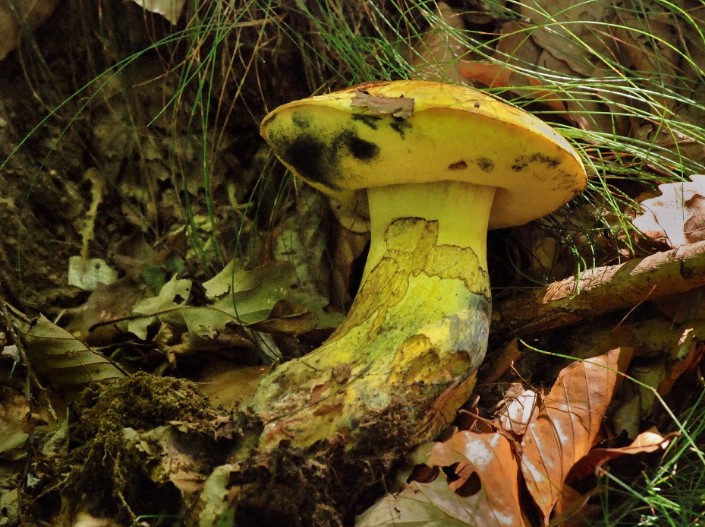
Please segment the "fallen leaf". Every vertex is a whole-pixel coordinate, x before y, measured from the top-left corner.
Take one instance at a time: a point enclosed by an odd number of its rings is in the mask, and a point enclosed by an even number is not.
[[[460,81],[458,69],[458,57],[468,53],[467,45],[462,39],[461,34],[465,28],[463,17],[457,12],[444,2],[437,2],[435,13],[427,12],[426,16],[431,27],[421,40],[413,49],[414,55],[411,60],[416,75],[420,78],[456,82]]]
[[[438,477],[427,483],[412,481],[400,493],[386,496],[357,519],[356,527],[367,527],[392,525],[449,527],[475,525],[486,527],[503,526],[520,527],[526,525],[522,513],[519,497],[519,468],[508,439],[499,433],[478,434],[459,430],[446,441],[423,446],[421,450],[428,453],[419,457],[426,458],[425,464],[433,466],[455,466],[456,478],[449,482],[439,471]]]
[[[500,87],[509,87],[516,93],[544,104],[569,121],[573,121],[573,117],[568,112],[561,95],[555,91],[542,88],[543,84],[539,79],[524,75],[503,64],[474,61],[460,61],[460,75],[466,81],[476,81],[491,88]]]
[[[75,286],[81,289],[91,291],[95,290],[98,284],[112,284],[116,282],[118,277],[117,271],[109,266],[103,259],[95,258],[85,260],[80,256],[72,256],[69,258],[68,279],[68,284]]]
[[[267,373],[269,368],[265,366],[246,366],[234,364],[223,360],[214,359],[208,363],[203,371],[193,377],[197,384],[198,390],[209,399],[214,406],[221,406],[225,408],[232,408],[238,406],[245,408],[251,401],[262,377]]]
[[[24,346],[27,357],[33,368],[36,372],[45,377],[55,386],[67,387],[81,385],[100,380],[126,377],[126,373],[122,368],[97,351],[91,348],[64,329],[54,324],[41,315],[28,323],[19,317],[13,317]]]
[[[133,308],[133,314],[143,316],[135,318],[127,322],[127,330],[143,340],[147,340],[148,327],[158,320],[170,320],[177,323],[181,322],[178,308],[185,306],[190,294],[192,284],[190,280],[184,279],[177,279],[175,274],[161,289],[158,295],[141,300]]]
[[[627,383],[622,386],[619,396],[619,401],[612,413],[610,421],[611,428],[614,434],[619,435],[624,434],[629,438],[635,438],[638,434],[640,430],[642,420],[641,415],[641,399],[639,387],[634,383]]]
[[[4,59],[11,51],[19,45],[24,31],[37,29],[51,15],[60,0],[18,0],[10,2],[4,1],[0,3],[0,62]]]
[[[538,411],[537,400],[538,402],[538,395],[534,390],[527,389],[515,397],[512,398],[507,402],[503,412],[498,416],[500,424],[505,430],[510,431],[520,436],[524,434],[528,425],[534,420]]]
[[[705,352],[705,348],[696,336],[694,328],[688,328],[683,334],[675,353],[671,353],[671,357],[675,356],[678,359],[668,365],[665,378],[661,381],[658,387],[658,393],[662,396],[667,395],[672,389],[676,381],[699,364]]]
[[[329,303],[325,297],[315,292],[302,290],[298,286],[294,264],[275,260],[252,270],[245,270],[235,261],[231,262],[216,276],[204,284],[207,296],[215,301],[213,305],[199,309],[211,310],[211,327],[218,329],[228,321],[236,321],[241,324],[248,325],[264,322],[270,318],[291,318],[288,323],[284,321],[272,322],[270,326],[284,332],[289,328],[295,333],[314,328],[334,327],[343,319],[338,313],[328,313],[324,309]],[[184,311],[183,315],[190,330],[196,330],[195,321],[189,312]],[[280,314],[274,309],[276,305],[292,307],[286,314]],[[202,318],[198,323],[203,327],[205,323]],[[311,321],[311,313],[316,318]]]
[[[560,496],[562,487],[570,470],[596,443],[606,411],[612,399],[620,372],[624,372],[633,352],[632,348],[617,348],[603,355],[587,360],[573,363],[561,371],[552,389],[540,404],[540,410],[536,419],[528,427],[522,442],[521,470],[530,493],[542,514],[546,525],[553,509]]]
[[[611,5],[615,0],[578,2],[571,0],[553,0],[549,1],[527,0],[519,4],[521,17],[532,22],[531,38],[543,51],[539,64],[547,62],[547,55],[563,63],[563,73],[566,66],[572,71],[587,77],[593,74],[597,56],[612,56],[616,43],[611,39],[605,37],[604,32],[598,29],[610,15]]]
[[[599,492],[600,488],[598,487],[584,494],[581,493],[566,483],[561,490],[561,495],[556,505],[552,515],[551,524],[562,527],[582,527],[593,524],[602,512],[602,505],[597,503],[588,503],[591,497]]]
[[[8,390],[2,394],[2,399],[0,399],[0,455],[3,460],[9,460],[20,459],[27,456],[27,452],[25,446],[28,436],[27,431],[23,430],[22,421],[26,416],[30,414],[30,408],[25,397],[18,393],[14,393]]]
[[[114,344],[123,333],[118,324],[109,322],[128,316],[143,294],[143,286],[127,277],[123,277],[115,283],[110,285],[98,283],[84,304],[70,311],[71,318],[65,329],[78,338],[90,345],[95,346]]]
[[[705,240],[705,175],[692,175],[689,181],[678,182],[659,185],[660,196],[644,200],[639,204],[644,212],[633,220],[633,225],[647,237],[653,240],[666,243],[671,247],[676,247],[687,244]]]
[[[138,5],[142,7],[146,10],[160,15],[167,19],[172,24],[177,24],[184,6],[186,0],[132,0]]]
[[[651,414],[656,398],[656,392],[661,383],[666,377],[666,356],[662,356],[649,359],[647,358],[641,358],[629,368],[629,375],[637,381],[637,388],[639,392],[640,402],[640,411],[639,416],[641,420],[645,419]]]
[[[626,455],[633,455],[645,453],[652,453],[666,448],[670,442],[670,439],[663,436],[657,432],[655,428],[651,429],[641,433],[634,439],[630,445],[624,447],[608,448],[595,448],[590,451],[573,466],[566,480],[572,483],[579,482],[596,473],[598,469],[611,460]]]
[[[355,527],[380,527],[384,526],[405,527],[466,527],[474,524],[462,505],[462,498],[458,497],[449,487],[444,478],[439,477],[430,483],[411,482],[404,490],[397,494],[390,494],[359,516],[356,520]]]

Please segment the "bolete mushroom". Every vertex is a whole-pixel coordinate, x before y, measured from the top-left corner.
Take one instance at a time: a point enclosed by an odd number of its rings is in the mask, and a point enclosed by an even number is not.
[[[352,443],[376,426],[375,440],[392,435],[409,445],[429,439],[445,427],[473,388],[475,373],[486,353],[491,302],[486,260],[486,230],[523,224],[556,210],[584,188],[587,178],[581,160],[569,143],[542,120],[469,87],[425,81],[394,81],[369,83],[333,93],[291,102],[272,111],[262,122],[261,133],[283,164],[306,182],[343,204],[353,206],[365,193],[369,203],[371,245],[360,288],[345,321],[321,347],[302,358],[281,365],[261,383],[252,406],[266,423],[259,447],[267,450],[284,438],[295,446],[306,447],[326,438]]]

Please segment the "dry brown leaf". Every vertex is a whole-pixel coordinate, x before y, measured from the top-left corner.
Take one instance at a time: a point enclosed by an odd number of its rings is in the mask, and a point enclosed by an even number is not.
[[[624,447],[610,448],[596,448],[587,453],[572,469],[567,480],[572,483],[578,482],[594,474],[598,469],[611,460],[624,455],[633,455],[645,453],[652,453],[666,448],[671,439],[662,436],[654,427],[636,436],[630,445]]]
[[[677,361],[668,364],[665,378],[660,383],[658,387],[658,393],[662,396],[668,395],[677,380],[697,366],[705,353],[705,347],[698,341],[694,328],[688,328],[682,335],[676,350],[669,355]]]
[[[268,371],[268,366],[247,366],[235,364],[226,360],[213,359],[206,365],[205,369],[193,378],[200,392],[208,398],[214,406],[220,406],[225,408],[246,407],[251,401],[261,379]]]
[[[542,402],[538,417],[528,427],[522,442],[521,468],[528,489],[544,518],[546,525],[554,507],[560,496],[565,479],[574,464],[592,448],[598,438],[606,410],[612,399],[620,372],[624,372],[633,352],[632,348],[617,348],[605,354],[586,361],[573,363],[560,373],[552,389]]]
[[[585,2],[576,2],[572,0],[526,0],[520,4],[520,11],[523,17],[532,21],[537,29],[530,34],[534,41],[544,50],[544,54],[549,54],[564,63],[573,71],[587,77],[594,73],[595,55],[611,56],[614,43],[605,38],[602,22],[610,17],[614,1],[592,0]]]
[[[458,431],[446,441],[434,444],[427,465],[448,466],[458,463],[456,474],[460,478],[453,485],[456,492],[466,486],[472,475],[476,474],[479,479],[480,486],[474,494],[461,498],[462,507],[471,513],[472,521],[469,525],[481,525],[485,526],[504,525],[519,527],[524,524],[519,497],[518,476],[519,468],[508,439],[499,433],[490,433],[478,434],[467,431]]]
[[[0,62],[4,59],[11,51],[19,45],[24,29],[33,30],[40,26],[51,15],[60,0],[0,0]]]
[[[598,503],[588,503],[591,497],[599,492],[600,488],[598,487],[589,492],[583,494],[569,485],[565,483],[561,491],[561,495],[555,507],[551,521],[552,525],[563,527],[584,527],[593,523],[596,518],[602,513],[602,505]]]
[[[692,175],[689,181],[671,183],[659,185],[660,196],[644,200],[640,204],[644,212],[633,220],[633,225],[647,237],[653,240],[666,243],[671,247],[675,247],[704,240],[705,236],[705,175]]]
[[[428,465],[443,466],[456,466],[455,471],[457,478],[449,483],[440,471],[432,473],[437,476],[428,482],[412,481],[401,493],[388,495],[358,518],[356,527],[393,526],[456,527],[472,525],[487,527],[522,527],[526,525],[519,501],[518,466],[509,441],[499,433],[478,434],[460,430],[445,442],[426,445],[430,450],[429,454],[421,456]]]
[[[27,323],[22,316],[13,313],[13,319],[17,325],[17,329],[22,339],[27,358],[36,372],[48,379],[54,387],[75,387],[102,380],[126,377],[127,373],[123,368],[96,350],[90,347],[64,329],[52,323],[41,314]]]
[[[676,72],[680,57],[679,47],[674,39],[676,32],[676,21],[672,11],[665,9],[652,0],[642,0],[642,12],[620,8],[616,13],[620,23],[615,23],[611,28],[623,58],[622,63],[627,67],[654,81],[657,85],[673,86],[677,84],[678,77]],[[671,109],[677,104],[675,98],[654,96],[654,100],[660,109],[666,108]]]
[[[702,301],[705,296],[705,289],[701,287],[688,291],[666,296],[651,300],[651,304],[672,321],[677,324],[699,320],[705,320],[705,302]]]
[[[547,106],[569,121],[573,120],[559,94],[547,89],[539,89],[544,84],[538,79],[520,74],[509,67],[502,64],[476,61],[460,61],[460,74],[464,81],[475,81],[490,87],[511,87],[513,91],[522,96],[530,98]]]
[[[458,57],[468,53],[467,46],[458,39],[457,32],[464,30],[463,18],[444,2],[438,2],[436,12],[430,19],[431,29],[415,47],[416,56],[412,60],[416,74],[423,79],[439,79],[449,81],[460,82],[460,77],[458,71]]]

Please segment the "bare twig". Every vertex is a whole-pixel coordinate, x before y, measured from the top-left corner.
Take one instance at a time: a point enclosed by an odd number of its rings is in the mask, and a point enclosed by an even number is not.
[[[627,309],[646,300],[653,300],[663,296],[681,293],[705,285],[705,242],[699,242],[627,262],[623,264],[596,268],[583,272],[579,276],[552,283],[546,286],[497,303],[494,308],[495,315],[492,328],[493,333],[507,338],[516,336],[527,337],[546,331],[569,325],[622,309]]]

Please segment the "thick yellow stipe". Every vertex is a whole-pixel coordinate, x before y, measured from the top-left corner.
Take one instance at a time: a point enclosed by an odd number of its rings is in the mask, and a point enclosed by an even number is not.
[[[307,447],[318,441],[349,435],[365,420],[393,410],[401,427],[415,422],[414,443],[429,439],[447,424],[457,407],[470,395],[475,372],[484,358],[488,332],[490,303],[485,251],[486,230],[493,189],[455,182],[375,189],[370,196],[372,216],[372,242],[361,288],[345,321],[321,347],[305,357],[282,365],[263,381],[253,403],[255,411],[268,422],[258,445],[263,449],[273,448],[284,438],[294,446]],[[439,397],[447,398],[443,406],[434,404]],[[442,412],[442,407],[453,408],[450,412]],[[416,205],[427,204],[423,211]]]

